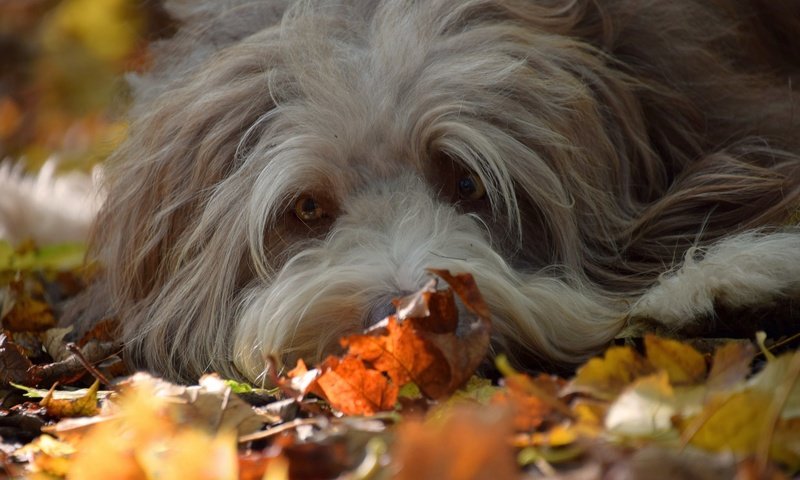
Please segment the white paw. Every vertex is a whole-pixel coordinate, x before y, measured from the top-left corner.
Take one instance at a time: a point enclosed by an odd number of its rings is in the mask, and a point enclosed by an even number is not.
[[[767,304],[777,298],[800,294],[800,231],[793,230],[788,232],[766,234],[751,232],[729,237],[704,250],[690,249],[685,255],[683,264],[677,269],[663,276],[660,281],[636,301],[631,310],[631,318],[648,318],[659,322],[670,328],[681,328],[698,319],[713,315],[715,304],[733,308],[739,308]],[[705,252],[701,259],[696,261],[697,254]]]

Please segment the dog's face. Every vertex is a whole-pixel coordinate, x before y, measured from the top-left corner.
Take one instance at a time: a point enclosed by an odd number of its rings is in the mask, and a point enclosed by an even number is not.
[[[631,223],[641,205],[663,194],[675,166],[656,158],[652,123],[645,125],[639,90],[647,88],[613,63],[592,41],[568,33],[593,25],[597,19],[548,2],[433,0],[418,2],[319,2],[290,9],[280,25],[258,25],[258,12],[243,11],[218,43],[203,38],[203,28],[188,29],[179,48],[206,52],[142,81],[129,140],[117,154],[118,167],[112,171],[108,202],[98,224],[99,255],[107,267],[112,310],[121,313],[130,355],[139,363],[173,377],[190,378],[207,369],[259,380],[271,354],[288,363],[300,357],[313,359],[334,348],[340,335],[358,331],[390,313],[391,299],[420,287],[427,280],[426,267],[473,273],[495,317],[495,341],[504,348],[562,361],[577,361],[614,337],[624,320],[624,308],[601,287],[616,282],[627,267],[620,263],[619,243],[631,240]],[[660,107],[682,118],[688,114],[666,94]],[[679,129],[670,141],[691,143],[691,134]]]

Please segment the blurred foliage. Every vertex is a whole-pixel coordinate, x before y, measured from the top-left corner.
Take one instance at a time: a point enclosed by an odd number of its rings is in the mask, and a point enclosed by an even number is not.
[[[143,0],[0,0],[0,158],[22,159],[30,169],[35,170],[50,156],[58,155],[64,168],[87,168],[105,157],[125,135],[125,123],[120,119],[126,104],[126,86],[122,76],[124,72],[144,70],[149,63],[147,41],[170,33],[172,25],[156,1]]]

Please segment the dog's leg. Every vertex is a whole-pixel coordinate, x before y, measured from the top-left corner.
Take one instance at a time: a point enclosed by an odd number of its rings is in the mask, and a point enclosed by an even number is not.
[[[692,248],[686,252],[683,263],[679,268],[664,275],[655,285],[636,301],[631,310],[631,318],[640,318],[654,320],[668,328],[676,330],[684,328],[696,321],[713,315],[715,306],[737,309],[759,306],[785,297],[800,296],[800,230],[794,229],[789,231],[771,234],[748,232],[724,239],[706,249]]]

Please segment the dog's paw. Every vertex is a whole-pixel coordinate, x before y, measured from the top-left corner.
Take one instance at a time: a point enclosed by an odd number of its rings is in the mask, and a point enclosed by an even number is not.
[[[657,322],[670,329],[682,329],[701,319],[713,316],[716,305],[734,309],[762,306],[780,298],[800,296],[800,229],[792,231],[768,234],[749,232],[725,239],[706,249],[693,248],[687,251],[682,265],[664,276],[633,304],[629,316],[634,319],[648,319]]]

